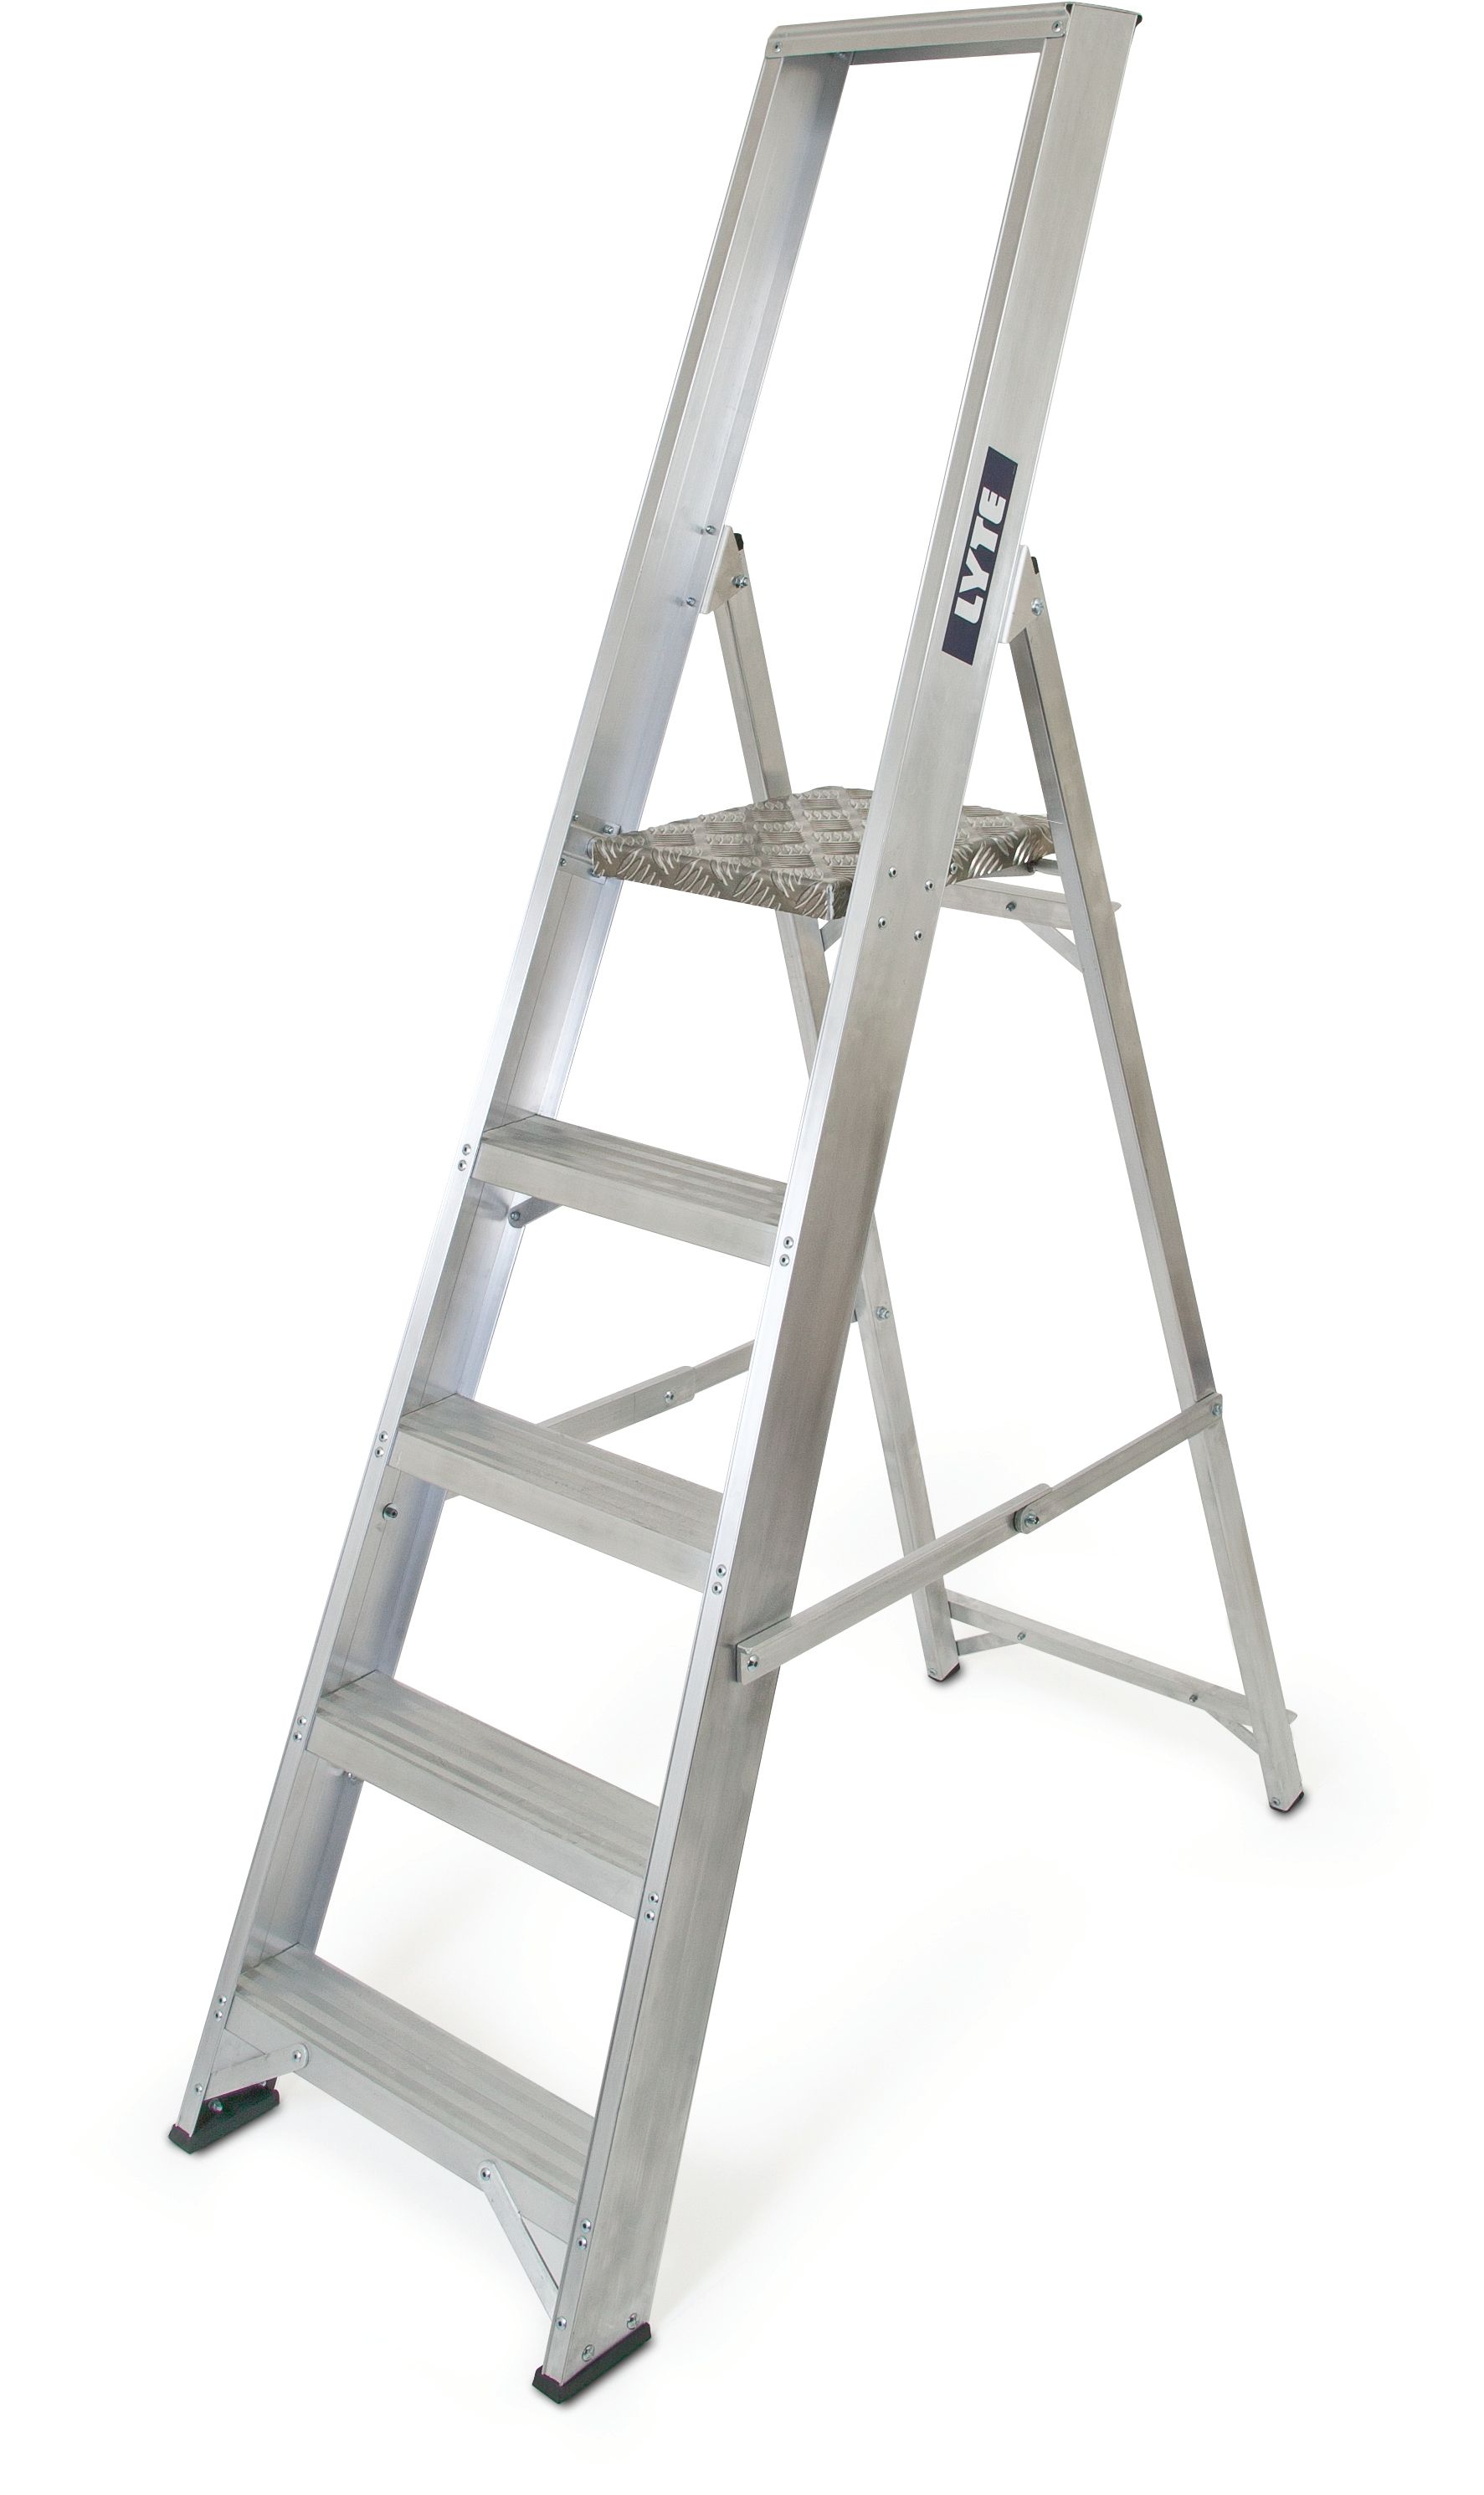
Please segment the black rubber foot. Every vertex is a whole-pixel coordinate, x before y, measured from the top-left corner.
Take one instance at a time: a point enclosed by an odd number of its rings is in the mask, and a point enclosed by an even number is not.
[[[270,2080],[207,2100],[194,2133],[188,2133],[179,2125],[172,2126],[168,2136],[170,2142],[188,2153],[199,2152],[278,2107],[280,2100],[276,2085]]]
[[[651,2339],[651,2326],[645,2322],[563,2382],[556,2381],[539,2367],[533,2379],[534,2387],[558,2404],[571,2400]]]
[[[1300,1805],[1306,1798],[1306,1793],[1302,1788],[1291,1803],[1285,1806],[1278,1803],[1270,1798],[1268,1807],[1281,1815],[1288,1815]]]

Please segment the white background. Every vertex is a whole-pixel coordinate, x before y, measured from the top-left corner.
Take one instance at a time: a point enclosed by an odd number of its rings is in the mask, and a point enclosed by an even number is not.
[[[1252,1759],[1209,1723],[1029,1654],[929,1688],[904,1611],[788,1669],[744,1865],[655,2310],[656,2346],[572,2410],[538,2400],[541,2317],[473,2194],[313,2091],[209,2158],[164,2145],[451,1153],[479,1061],[768,28],[745,0],[636,7],[13,5],[5,17],[5,656],[15,1253],[8,1515],[10,2280],[33,2342],[25,2485],[1265,2490],[1465,2485],[1475,2110],[1466,2096],[1480,1613],[1472,1339],[1477,681],[1474,348],[1467,310],[1480,64],[1469,14],[1153,1],[1134,47],[1033,514],[1311,1796],[1283,1822],[1266,1808]],[[864,73],[850,83],[734,515],[747,537],[796,782],[871,780],[1027,82],[1024,63]],[[1117,1444],[1172,1403],[1080,987],[1017,930],[946,920],[881,1210],[939,1519],[944,1525]],[[464,1504],[437,1547],[408,1678],[650,1796],[656,1794],[694,1598]],[[422,2012],[590,2105],[620,1964],[623,1927],[601,1908],[370,1795],[325,1950]],[[637,893],[625,902],[570,1097],[572,1115],[747,1167],[787,1166],[801,1077],[775,939],[765,914]],[[489,1400],[535,1414],[699,1356],[749,1330],[757,1271],[567,1216],[532,1234],[486,1384]],[[1190,1467],[1174,1457],[968,1582],[1095,1635],[1227,1677]],[[880,1562],[892,1527],[854,1352],[849,1365],[804,1579],[806,1597]],[[703,631],[650,818],[745,795],[718,662]],[[727,1389],[626,1442],[634,1455],[720,1482],[737,1398]],[[970,795],[1034,803],[1008,667],[996,680]]]

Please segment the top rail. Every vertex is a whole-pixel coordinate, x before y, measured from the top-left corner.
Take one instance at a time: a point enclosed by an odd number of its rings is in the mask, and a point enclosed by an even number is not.
[[[831,55],[862,64],[1034,51],[1065,33],[1067,8],[1039,7],[933,13],[779,26],[768,39],[766,53],[769,58]]]

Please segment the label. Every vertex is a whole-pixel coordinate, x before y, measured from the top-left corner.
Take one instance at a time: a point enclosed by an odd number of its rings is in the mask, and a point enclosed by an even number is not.
[[[1016,462],[992,447],[987,452],[975,507],[959,569],[959,580],[943,645],[943,653],[972,665],[975,656],[982,620],[1001,541],[1003,525],[1016,474]]]

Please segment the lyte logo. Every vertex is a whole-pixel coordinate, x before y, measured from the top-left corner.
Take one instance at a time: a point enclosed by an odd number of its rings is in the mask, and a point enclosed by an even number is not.
[[[1001,541],[1004,523],[1016,473],[1016,463],[994,448],[988,449],[969,536],[960,561],[958,585],[943,645],[943,652],[967,663],[974,662],[988,592]]]

